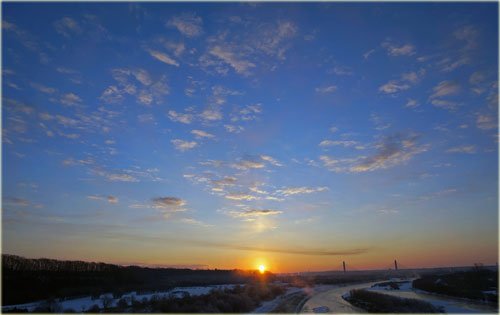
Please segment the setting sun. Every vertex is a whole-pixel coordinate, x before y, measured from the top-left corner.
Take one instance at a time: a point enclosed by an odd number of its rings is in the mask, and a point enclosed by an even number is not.
[[[266,266],[261,264],[258,268],[260,273],[264,273],[266,270]]]

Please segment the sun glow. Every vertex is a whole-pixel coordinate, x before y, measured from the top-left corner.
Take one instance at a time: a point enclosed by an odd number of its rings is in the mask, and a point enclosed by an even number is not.
[[[264,273],[266,270],[266,266],[262,264],[258,266],[258,269],[260,273]]]

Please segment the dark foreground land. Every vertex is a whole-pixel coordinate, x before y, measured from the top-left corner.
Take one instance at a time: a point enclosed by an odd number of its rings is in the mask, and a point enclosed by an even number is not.
[[[447,274],[427,275],[413,281],[413,287],[433,293],[485,302],[496,305],[498,302],[498,269],[494,270],[483,268],[476,268],[471,270]]]
[[[414,299],[401,298],[380,293],[360,289],[358,290],[351,290],[349,296],[344,298],[349,302],[355,306],[365,310],[370,313],[440,313],[442,311],[431,304],[426,302]]]
[[[261,274],[255,271],[229,270],[203,270],[160,268],[149,268],[134,266],[122,266],[110,264],[78,261],[65,261],[50,259],[30,259],[12,255],[2,254],[2,306],[20,304],[43,300],[53,301],[57,299],[74,297],[91,296],[98,300],[100,295],[112,292],[116,299],[125,293],[133,291],[140,292],[150,292],[167,291],[176,287],[220,285],[225,284],[253,285],[264,292],[260,300],[268,298],[267,290],[260,285],[278,281],[283,285],[289,285],[297,287],[307,287],[319,284],[332,284],[362,282],[384,279],[384,273],[362,272],[326,274],[288,275],[278,276],[268,272]],[[272,292],[276,293],[278,289],[268,288]],[[283,312],[288,306],[282,306]],[[252,293],[251,297],[258,296]],[[237,294],[242,293],[237,290]]]
[[[200,286],[224,284],[250,284],[271,281],[274,277],[270,272],[262,275],[257,272],[236,270],[202,270],[159,268],[148,268],[133,266],[127,267],[109,264],[78,261],[64,261],[49,259],[29,259],[17,256],[3,254],[2,259],[2,305],[9,305],[26,303],[41,300],[87,295],[97,297],[102,294],[110,292],[118,296],[124,293],[132,291],[144,292],[165,291],[180,286]]]
[[[249,313],[257,308],[274,313],[296,313],[308,298],[312,287],[320,285],[363,283],[382,280],[378,285],[397,290],[403,279],[422,277],[413,283],[414,287],[431,292],[453,296],[493,302],[498,300],[496,293],[498,271],[466,268],[444,269],[391,270],[340,272],[334,271],[310,273],[277,275],[267,272],[263,274],[256,271],[228,270],[201,270],[162,268],[150,268],[78,261],[64,261],[49,259],[29,259],[17,256],[2,254],[2,312],[20,312],[53,313],[70,312],[111,313]],[[415,300],[404,299],[364,290],[351,291],[349,303],[372,312],[403,313],[411,312],[430,313],[441,311],[430,304]],[[210,287],[199,296],[187,287]],[[267,305],[262,302],[277,299]],[[226,285],[218,287],[213,285]],[[18,304],[33,303],[29,305]]]
[[[150,299],[139,300],[133,299],[130,304],[125,298],[120,299],[116,305],[106,304],[104,308],[100,308],[97,304],[83,312],[90,313],[247,313],[253,310],[264,301],[270,300],[284,293],[285,289],[280,286],[276,286],[264,283],[257,284],[255,283],[242,286],[237,286],[232,289],[216,289],[205,295],[197,296],[191,296],[188,294],[182,297],[161,297],[157,296]],[[52,300],[48,300],[32,311],[35,313],[71,313],[80,312],[79,310],[71,309],[63,309],[60,304]],[[20,308],[7,311],[13,313],[28,312],[28,310]]]

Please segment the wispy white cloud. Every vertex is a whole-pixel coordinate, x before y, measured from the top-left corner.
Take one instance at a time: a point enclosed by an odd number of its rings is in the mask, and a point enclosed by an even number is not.
[[[283,166],[277,160],[270,156],[266,155],[260,155],[258,156],[248,156],[239,160],[238,162],[231,164],[231,167],[237,169],[241,170],[258,169],[262,169],[266,167],[266,163],[276,166]]]
[[[2,30],[13,33],[21,44],[26,48],[32,51],[39,51],[40,49],[40,45],[36,39],[32,34],[27,31],[22,29],[17,25],[11,22],[4,20],[2,20]]]
[[[375,129],[381,131],[379,130],[384,130],[389,128],[393,125],[390,123],[388,123],[384,121],[384,119],[377,114],[376,113],[372,113],[370,116],[370,121],[374,123],[375,125]]]
[[[271,216],[278,215],[283,213],[283,211],[270,209],[248,209],[250,210],[238,211],[231,211],[227,212],[228,215],[235,218],[243,218],[254,217],[267,216]]]
[[[153,123],[155,122],[154,115],[150,114],[140,114],[142,115],[138,115],[137,118],[140,123]]]
[[[14,99],[6,98],[5,97],[1,100],[3,100],[3,108],[8,111],[10,112],[17,113],[22,113],[28,115],[30,115],[35,112],[35,109],[31,106],[29,106],[24,103]]]
[[[229,193],[224,196],[226,199],[240,201],[249,201],[261,199],[259,197],[252,195],[244,193]]]
[[[398,214],[399,212],[399,210],[391,208],[381,208],[383,209],[378,209],[376,212],[383,215]]]
[[[408,72],[402,74],[399,80],[391,80],[385,84],[379,87],[379,91],[388,94],[394,94],[408,89],[412,86],[418,83],[425,74],[426,73],[425,69],[419,69],[421,70]]]
[[[100,99],[107,103],[118,103],[122,101],[123,101],[124,97],[122,91],[121,91],[115,86],[110,86],[105,89],[101,95]]]
[[[401,76],[401,80],[404,81],[408,82],[412,84],[415,84],[419,82],[421,78],[425,75],[426,71],[425,69],[421,69],[418,71],[412,71],[404,73]]]
[[[433,99],[432,101],[431,99],[431,104],[438,108],[446,109],[447,110],[451,111],[455,111],[458,107],[460,104],[456,102],[447,100]]]
[[[65,138],[70,139],[76,139],[80,138],[80,135],[78,134],[73,133],[69,134],[61,132],[58,132],[58,135]]]
[[[219,107],[213,106],[211,106],[207,108],[200,113],[199,116],[202,120],[209,121],[217,121],[222,119],[223,117],[223,115]]]
[[[218,168],[224,165],[225,164],[224,161],[218,160],[209,160],[205,161],[199,162],[200,165],[209,166],[213,167]]]
[[[479,33],[479,32],[474,26],[470,25],[466,25],[466,26],[461,27],[454,32],[454,37],[459,40],[464,41],[466,42],[466,46],[464,48],[468,50],[476,48],[477,44],[477,40]]]
[[[235,52],[233,52],[231,48],[227,46],[223,47],[223,46],[218,45],[213,47],[209,50],[209,54],[218,58],[233,68],[237,73],[242,74],[248,75],[250,69],[255,67],[255,64],[238,56]]]
[[[35,89],[43,93],[50,94],[56,93],[57,89],[50,87],[44,86],[44,85],[32,82],[30,85]]]
[[[181,209],[188,204],[187,203],[186,201],[180,198],[174,197],[168,196],[170,197],[160,197],[154,198],[152,199],[153,205],[154,207],[159,208],[177,209]]]
[[[469,83],[472,85],[478,85],[482,83],[486,80],[486,77],[484,73],[480,71],[475,71],[477,72],[472,73],[469,78]]]
[[[184,151],[190,150],[194,148],[198,145],[198,143],[194,141],[188,141],[177,139],[173,139],[175,140],[171,140],[172,144],[174,145],[175,149],[183,152]]]
[[[160,61],[166,64],[174,66],[179,67],[179,63],[175,60],[166,54],[162,52],[155,50],[149,49],[148,51],[151,56]]]
[[[185,14],[178,16],[173,17],[167,22],[166,26],[176,28],[179,32],[188,37],[196,37],[202,34],[203,30],[202,26],[203,22],[202,18],[192,13],[185,13]]]
[[[68,106],[76,106],[81,105],[82,101],[82,99],[77,95],[73,93],[66,93],[61,96],[59,100],[61,104]]]
[[[215,138],[215,136],[214,135],[202,130],[191,130],[191,134],[195,135],[196,138]]]
[[[108,203],[112,204],[116,204],[119,201],[117,197],[115,196],[110,195],[106,196],[98,195],[90,195],[86,198],[93,200],[100,200],[104,201],[105,199]]]
[[[414,99],[409,98],[408,100],[407,98],[407,104],[406,102],[405,107],[410,108],[415,108],[419,106],[420,105],[418,101]]]
[[[96,162],[92,159],[90,158],[84,159],[80,159],[68,158],[64,160],[63,159],[62,164],[66,166],[79,165],[91,165],[95,163]]]
[[[451,153],[463,153],[472,154],[476,152],[476,147],[473,145],[461,145],[463,146],[459,146],[448,149],[446,152]]]
[[[382,47],[386,49],[388,55],[393,56],[411,56],[415,54],[416,53],[415,48],[415,46],[408,44],[398,45],[392,42],[388,41],[381,43]]]
[[[489,115],[483,114],[478,113],[477,116],[476,121],[476,127],[483,130],[496,129],[498,125],[497,120],[493,115]]]
[[[213,95],[218,96],[237,96],[242,95],[245,93],[244,92],[236,90],[233,90],[226,87],[219,85],[217,85],[212,87],[212,91]]]
[[[63,74],[79,74],[79,71],[72,69],[64,67],[58,67],[57,66],[56,71]]]
[[[370,49],[372,50],[369,50],[363,54],[363,57],[365,60],[369,58],[369,56],[373,54],[375,51],[375,49]]]
[[[206,71],[220,75],[226,75],[232,70],[237,73],[245,76],[249,76],[253,74],[255,69],[262,65],[262,69],[268,69],[273,72],[276,69],[279,63],[286,59],[286,54],[292,44],[292,39],[295,35],[297,31],[297,26],[292,21],[282,20],[261,23],[253,20],[243,24],[238,32],[231,29],[227,29],[207,38],[209,44],[206,52],[200,56],[198,60],[200,67]]]
[[[159,104],[163,102],[164,96],[169,94],[170,90],[166,82],[166,76],[161,76],[158,80],[154,81],[147,70],[139,68],[134,69],[120,68],[116,68],[111,70],[112,76],[118,84],[107,87],[103,92],[100,99],[107,103],[120,103],[124,100],[126,95],[132,95],[136,97],[137,102],[143,105],[150,105],[153,103]]]
[[[466,65],[470,63],[471,62],[470,58],[466,55],[462,55],[454,58],[450,57],[446,57],[437,62],[437,66],[444,72],[450,72],[464,65]]]
[[[260,169],[265,167],[265,166],[264,162],[256,160],[250,160],[242,159],[244,160],[240,160],[239,162],[232,165],[233,168],[244,170],[253,169]]]
[[[457,94],[460,90],[460,86],[458,83],[451,81],[441,81],[438,85],[433,88],[434,93],[430,96],[430,98],[434,98],[441,97],[449,95]]]
[[[410,85],[405,83],[401,83],[395,80],[392,80],[379,87],[379,91],[388,94],[392,94],[409,89]]]
[[[484,72],[480,71],[477,71],[472,74],[471,74],[469,78],[469,82],[471,86],[471,89],[475,94],[480,95],[484,93],[487,89],[486,84],[486,76]]]
[[[82,33],[82,29],[77,21],[69,17],[65,17],[61,19],[54,22],[54,27],[58,33],[66,37],[70,37],[74,34],[78,34]]]
[[[153,82],[149,73],[149,72],[144,69],[139,68],[131,71],[130,72],[131,75],[138,81],[143,85],[148,86],[152,84]]]
[[[471,53],[477,46],[477,40],[479,32],[474,26],[470,25],[466,25],[457,29],[453,34],[454,39],[461,45],[452,51],[447,52],[445,57],[439,60],[436,64],[442,72],[450,72],[461,67],[465,65],[471,64],[474,58]],[[461,46],[464,44],[466,46]]]
[[[328,86],[319,87],[315,88],[315,90],[318,94],[319,93],[323,94],[335,92],[337,90],[337,86],[333,85],[330,85]]]
[[[409,160],[417,154],[427,151],[428,146],[424,145],[417,145],[417,135],[404,135],[396,134],[396,135],[385,137],[377,146],[378,152],[374,155],[361,159],[361,162],[353,166],[350,170],[353,172],[364,172],[387,168],[401,164]]]
[[[282,166],[282,164],[272,157],[268,155],[260,155],[260,158],[265,161],[275,166]]]
[[[350,140],[324,140],[319,143],[319,146],[323,147],[336,146],[350,147],[357,146],[358,144],[358,142]]]
[[[227,131],[231,133],[239,133],[243,131],[244,131],[244,127],[236,125],[231,125],[225,124],[224,127],[226,130]]]
[[[250,121],[258,119],[259,116],[262,112],[262,106],[259,102],[255,104],[245,106],[242,108],[231,114],[231,120],[232,122],[243,121]]]
[[[460,104],[454,101],[440,99],[441,97],[453,95],[457,94],[460,90],[460,86],[458,83],[451,81],[442,81],[433,88],[434,93],[429,97],[431,103],[436,107],[452,111],[456,110],[459,105]]]
[[[237,178],[230,176],[226,176],[222,178],[217,180],[211,180],[210,183],[217,186],[234,186],[237,181]]]
[[[179,113],[173,110],[169,110],[168,113],[168,115],[169,119],[175,122],[180,122],[186,124],[190,124],[193,120],[193,115],[188,113],[185,114]]]
[[[31,205],[32,203],[28,200],[23,198],[13,197],[4,197],[3,202],[4,204],[14,206],[23,207],[27,207]]]
[[[187,207],[187,201],[183,199],[176,197],[168,196],[166,197],[156,197],[151,200],[152,205],[133,205],[130,207],[139,208],[153,208],[159,210],[162,214],[164,219],[169,219],[173,215],[177,213],[185,212],[187,210],[186,205]]]
[[[455,194],[458,190],[454,188],[447,188],[449,189],[445,189],[430,193],[422,195],[418,198],[419,200],[426,201],[437,198],[445,197],[451,195]]]
[[[281,60],[285,59],[285,54],[288,49],[288,45],[286,45],[286,41],[294,37],[298,30],[298,28],[293,22],[281,20],[274,23],[265,23],[258,26],[252,46],[253,46],[267,54],[276,57]]]
[[[280,195],[287,196],[302,194],[309,194],[319,192],[327,191],[329,187],[289,187],[281,189],[280,189],[275,192]]]
[[[164,43],[164,47],[170,51],[177,57],[179,57],[185,52],[186,48],[185,44],[182,42],[174,43],[176,42],[165,41]]]
[[[328,72],[330,72],[340,76],[348,76],[353,75],[353,72],[351,68],[343,66],[339,66],[337,65],[338,66],[333,66],[335,67]]]
[[[193,225],[205,227],[212,227],[215,225],[205,223],[199,220],[198,220],[191,218],[182,218],[178,220],[183,223]]]
[[[133,176],[128,174],[116,173],[108,173],[104,175],[106,176],[108,180],[118,182],[136,182],[139,180]]]
[[[428,150],[428,145],[421,145],[417,144],[418,135],[413,134],[393,134],[395,135],[385,137],[378,143],[373,146],[377,149],[377,152],[370,156],[360,156],[352,158],[335,158],[325,155],[320,156],[320,159],[323,163],[324,167],[333,172],[346,173],[354,173],[369,172],[381,169],[385,169],[402,164],[408,161],[416,155]]]

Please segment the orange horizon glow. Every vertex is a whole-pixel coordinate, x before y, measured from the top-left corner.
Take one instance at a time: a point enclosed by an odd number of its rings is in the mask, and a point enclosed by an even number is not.
[[[495,265],[499,259],[495,253],[488,255],[480,255],[479,251],[470,256],[475,258],[460,257],[456,253],[443,251],[437,256],[430,257],[414,249],[414,255],[402,255],[394,257],[379,253],[370,255],[343,257],[326,257],[294,256],[294,260],[289,258],[293,257],[288,254],[270,254],[257,256],[251,255],[232,255],[228,253],[219,257],[210,259],[205,257],[203,261],[196,261],[196,257],[178,257],[174,258],[164,257],[159,257],[155,259],[145,259],[141,261],[134,261],[130,257],[124,256],[118,258],[90,256],[83,259],[66,255],[49,254],[39,255],[26,255],[22,253],[8,253],[30,258],[44,258],[64,260],[78,260],[90,262],[101,262],[126,266],[133,265],[147,267],[172,268],[242,270],[257,270],[261,273],[272,270],[273,273],[289,273],[335,271],[342,271],[342,261],[346,262],[347,271],[380,270],[394,269],[394,258],[398,261],[398,269],[409,269],[455,267],[463,267],[472,266],[476,263],[481,263],[486,266]],[[193,263],[188,262],[199,262],[198,267]]]

